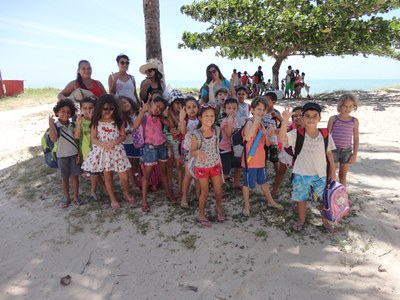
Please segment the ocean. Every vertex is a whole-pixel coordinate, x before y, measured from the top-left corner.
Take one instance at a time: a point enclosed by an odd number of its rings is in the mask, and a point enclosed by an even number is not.
[[[396,86],[400,86],[400,79],[358,79],[336,80],[307,80],[306,76],[306,82],[310,87],[310,94],[314,94],[330,92],[336,91],[357,90],[371,91],[380,88],[385,87]],[[190,87],[199,89],[204,82],[194,81],[169,81],[168,84],[170,84],[172,88],[177,88]]]

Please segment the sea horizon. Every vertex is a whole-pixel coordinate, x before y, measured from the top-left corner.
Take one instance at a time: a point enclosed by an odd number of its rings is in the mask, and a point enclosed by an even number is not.
[[[327,93],[337,91],[346,91],[359,90],[370,91],[382,88],[400,85],[400,78],[398,79],[341,79],[319,80],[306,80],[306,82],[310,87],[310,94],[314,94]],[[199,90],[204,83],[203,81],[189,80],[171,80],[166,82],[170,89],[190,88]],[[59,88],[60,90],[65,87],[66,83],[55,82],[51,83],[31,83],[27,81],[24,81],[25,88],[43,88],[48,87]],[[137,86],[139,86],[141,82],[137,82]]]

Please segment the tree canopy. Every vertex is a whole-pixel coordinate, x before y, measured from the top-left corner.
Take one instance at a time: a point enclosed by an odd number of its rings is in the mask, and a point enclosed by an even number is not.
[[[292,55],[310,55],[318,57],[330,55],[336,56],[361,54],[383,56],[400,59],[400,19],[394,17],[390,20],[386,20],[380,15],[400,7],[400,0],[318,0],[314,1],[300,0],[209,0],[196,2],[181,7],[182,13],[198,21],[210,24],[207,30],[201,33],[193,33],[185,31],[182,36],[183,43],[178,44],[179,48],[188,48],[201,51],[205,49],[216,48],[216,55],[232,59],[239,58],[252,60],[256,58],[263,59],[265,55],[276,59],[273,69],[274,80],[276,84],[280,66],[283,60]]]

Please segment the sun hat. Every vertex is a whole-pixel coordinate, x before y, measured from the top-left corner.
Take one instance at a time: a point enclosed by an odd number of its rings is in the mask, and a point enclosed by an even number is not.
[[[146,74],[146,71],[150,69],[157,69],[158,71],[158,66],[156,64],[152,63],[147,63],[143,65],[139,68],[139,72],[143,74]]]
[[[170,92],[168,99],[169,99],[169,103],[168,103],[169,105],[173,103],[174,101],[178,99],[181,100],[185,98],[183,94],[180,90],[174,89]]]
[[[302,110],[302,114],[303,114],[308,110],[314,110],[318,112],[320,114],[322,110],[320,105],[314,102],[309,102],[304,105],[303,104]]]
[[[78,101],[78,102],[82,100],[83,98],[88,97],[93,97],[94,99],[94,94],[90,91],[85,89],[79,88],[77,88],[72,92],[68,98],[72,100]]]

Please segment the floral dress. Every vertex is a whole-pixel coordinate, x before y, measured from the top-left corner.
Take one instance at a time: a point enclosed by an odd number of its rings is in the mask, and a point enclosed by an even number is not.
[[[93,144],[92,148],[82,165],[82,169],[86,171],[93,172],[100,172],[107,171],[122,172],[128,170],[131,166],[131,165],[126,155],[126,153],[122,144],[116,144],[113,150],[108,150],[97,145]],[[97,139],[102,142],[106,142],[115,140],[120,136],[119,131],[117,125],[113,122],[100,122],[99,120],[97,127]]]

